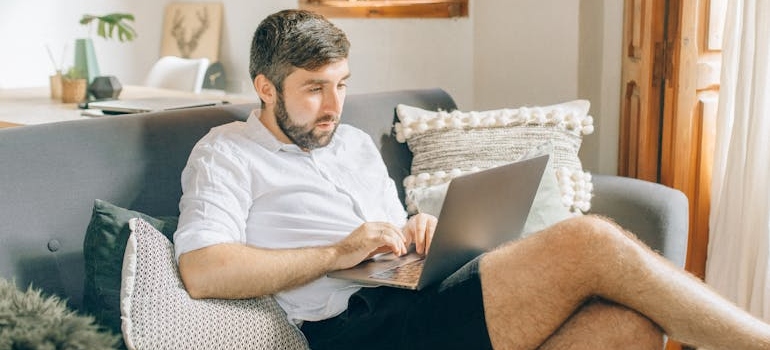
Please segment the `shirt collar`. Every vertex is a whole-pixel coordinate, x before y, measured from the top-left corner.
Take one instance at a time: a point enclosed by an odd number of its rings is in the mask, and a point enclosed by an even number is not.
[[[258,144],[272,152],[284,151],[298,153],[306,153],[294,144],[286,144],[278,140],[272,132],[266,128],[259,118],[260,113],[260,109],[254,109],[251,113],[246,122],[250,131],[250,134]],[[338,147],[338,136],[336,132],[331,141],[327,146],[310,151],[313,153],[327,150],[332,151]]]

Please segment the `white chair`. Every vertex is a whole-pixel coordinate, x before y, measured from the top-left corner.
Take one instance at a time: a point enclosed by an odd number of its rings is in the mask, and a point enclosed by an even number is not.
[[[145,86],[187,91],[196,93],[200,93],[204,82],[206,72],[210,62],[207,58],[188,59],[175,56],[163,56],[153,66],[147,76],[145,82]]]

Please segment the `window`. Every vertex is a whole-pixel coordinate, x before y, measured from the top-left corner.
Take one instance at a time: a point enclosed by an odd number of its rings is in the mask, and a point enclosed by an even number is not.
[[[368,18],[435,18],[468,17],[468,0],[299,0],[299,8],[309,10],[322,14],[327,17]]]

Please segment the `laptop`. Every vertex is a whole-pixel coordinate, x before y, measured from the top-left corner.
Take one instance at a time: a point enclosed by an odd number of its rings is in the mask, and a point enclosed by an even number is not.
[[[446,278],[472,259],[506,242],[519,238],[523,229],[550,155],[543,154],[501,166],[454,178],[449,184],[428,254],[424,256],[417,254],[412,246],[408,254],[398,257],[391,253],[382,254],[349,269],[339,270],[328,273],[328,277],[350,280],[365,284],[389,286],[417,290]]]
[[[96,101],[88,103],[87,108],[92,109],[99,109],[105,114],[115,114],[138,113],[179,109],[217,105],[224,103],[220,100],[187,98],[181,97],[149,97],[145,98],[139,98]]]

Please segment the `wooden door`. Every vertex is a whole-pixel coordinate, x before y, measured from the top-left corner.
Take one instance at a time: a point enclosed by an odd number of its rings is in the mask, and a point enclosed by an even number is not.
[[[659,182],[659,157],[661,138],[660,128],[662,113],[661,97],[665,72],[662,63],[665,59],[665,20],[666,2],[662,0],[626,0],[624,12],[622,67],[622,92],[618,170],[619,175],[637,178],[655,182]]]
[[[715,124],[720,82],[722,39],[726,9],[726,0],[683,0],[670,2],[678,6],[671,11],[674,20],[669,32],[672,38],[672,62],[673,68],[671,80],[665,84],[661,162],[661,183],[681,190],[688,196],[690,207],[690,230],[688,246],[687,269],[700,277],[704,278],[708,242],[711,177],[714,152]]]
[[[711,179],[714,150],[715,124],[720,80],[722,35],[727,0],[626,0],[625,4],[622,88],[618,174],[658,182],[685,192],[689,202],[689,235],[686,269],[699,277],[704,278],[707,250]],[[678,349],[679,345],[671,342],[666,349]]]
[[[658,182],[681,190],[688,196],[690,207],[690,232],[687,263],[688,270],[704,278],[708,235],[708,223],[716,112],[721,64],[721,46],[726,0],[626,0],[624,35],[623,72],[618,174]]]

